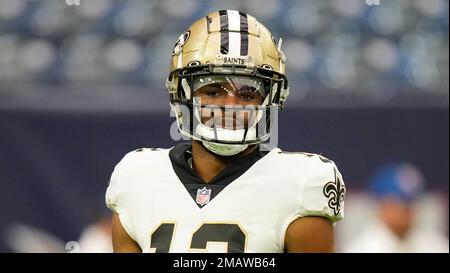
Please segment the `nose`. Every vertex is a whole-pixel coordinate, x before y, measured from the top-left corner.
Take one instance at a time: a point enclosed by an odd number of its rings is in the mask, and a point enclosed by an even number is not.
[[[240,102],[239,97],[234,93],[236,92],[230,92],[224,97],[224,101],[223,101],[225,105],[232,105],[239,104]]]

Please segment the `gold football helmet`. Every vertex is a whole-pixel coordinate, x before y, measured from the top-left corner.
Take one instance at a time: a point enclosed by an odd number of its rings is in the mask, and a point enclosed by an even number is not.
[[[271,132],[271,118],[270,111],[282,109],[289,92],[287,79],[285,73],[285,56],[281,49],[281,38],[278,45],[269,30],[252,16],[235,10],[221,10],[210,14],[191,25],[178,39],[173,50],[169,76],[166,82],[172,108],[175,112],[179,131],[184,135],[203,142],[206,147],[216,153],[223,155],[232,155],[246,149],[248,145],[260,143],[268,139]],[[225,82],[234,86],[245,86],[245,90],[256,90],[262,97],[262,103],[250,111],[246,105],[245,109],[254,119],[247,120],[241,129],[230,130],[219,126],[207,125],[202,120],[202,109],[210,107],[210,113],[217,113],[214,108],[225,111],[224,106],[209,106],[201,105],[195,98],[195,91],[208,84],[215,84]]]

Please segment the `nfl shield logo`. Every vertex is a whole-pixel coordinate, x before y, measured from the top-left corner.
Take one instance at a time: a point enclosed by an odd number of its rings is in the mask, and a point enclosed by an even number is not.
[[[196,201],[199,205],[203,206],[207,204],[210,200],[211,193],[211,189],[206,189],[206,187],[199,189],[197,191]]]

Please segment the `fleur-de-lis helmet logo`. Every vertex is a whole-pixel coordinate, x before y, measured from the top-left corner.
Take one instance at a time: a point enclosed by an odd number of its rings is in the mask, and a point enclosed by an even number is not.
[[[336,169],[334,169],[335,180],[330,182],[326,183],[323,189],[323,192],[325,196],[329,199],[328,201],[328,205],[333,211],[335,215],[338,215],[341,209],[345,196],[346,190],[344,182],[343,182],[338,174]]]

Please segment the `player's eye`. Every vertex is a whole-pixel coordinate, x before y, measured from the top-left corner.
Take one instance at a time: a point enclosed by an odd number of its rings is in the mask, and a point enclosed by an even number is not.
[[[256,96],[254,93],[242,93],[239,95],[241,99],[248,101],[253,100],[257,97]]]
[[[239,97],[244,100],[249,101],[254,100],[258,98],[259,94],[255,88],[251,87],[244,87],[239,90]]]
[[[205,93],[206,96],[211,97],[218,97],[222,95],[223,93],[223,91],[212,89],[211,90],[207,90]]]

